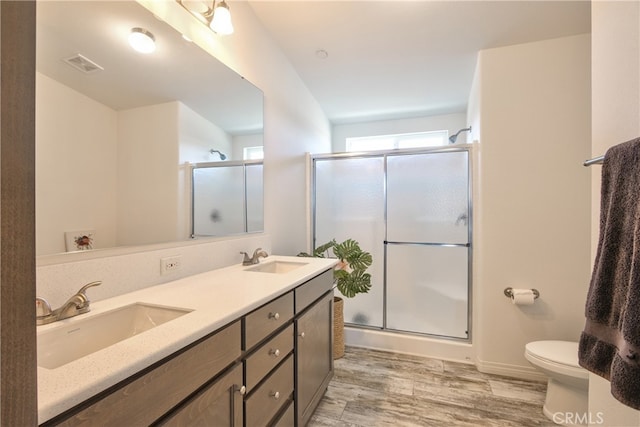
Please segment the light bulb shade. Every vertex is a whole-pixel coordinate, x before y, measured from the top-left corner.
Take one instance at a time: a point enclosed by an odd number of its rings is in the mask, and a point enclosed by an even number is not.
[[[213,12],[213,6],[214,0],[179,0],[179,3],[185,8],[194,16],[202,22],[208,24],[211,16]]]
[[[230,11],[228,6],[224,0],[223,0],[215,6],[214,11],[213,18],[211,22],[210,27],[213,31],[220,35],[227,35],[232,34],[234,30],[231,19]]]
[[[142,28],[137,27],[132,29],[129,38],[129,42],[133,49],[141,53],[152,53],[156,49],[155,42],[155,38],[152,33]]]
[[[181,2],[189,11],[198,13],[203,15],[211,11],[211,6],[210,8],[211,0],[180,0],[180,4]]]

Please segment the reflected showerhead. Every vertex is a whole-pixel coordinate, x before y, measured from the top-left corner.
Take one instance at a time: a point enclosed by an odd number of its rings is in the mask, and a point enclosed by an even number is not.
[[[458,135],[462,132],[468,131],[471,132],[471,126],[467,127],[469,128],[465,128],[460,130],[453,135],[449,137],[450,144],[452,144],[456,142]]]
[[[225,160],[227,157],[227,156],[218,150],[212,149],[210,151],[211,154],[217,153],[219,156],[221,160]]]

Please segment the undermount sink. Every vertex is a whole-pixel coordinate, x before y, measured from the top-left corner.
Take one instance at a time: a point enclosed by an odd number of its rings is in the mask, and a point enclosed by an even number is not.
[[[72,319],[68,325],[38,334],[37,341],[37,352],[38,366],[49,369],[54,369],[141,333],[188,313],[193,310],[139,303],[135,303],[84,319]]]
[[[309,263],[303,262],[274,261],[261,263],[255,266],[247,269],[246,271],[281,274],[286,273],[306,265]]]

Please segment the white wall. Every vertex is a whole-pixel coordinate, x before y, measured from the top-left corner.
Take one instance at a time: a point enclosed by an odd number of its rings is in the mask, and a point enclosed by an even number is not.
[[[178,122],[179,102],[175,101],[161,104],[122,111],[118,113],[118,181],[117,242],[118,246],[147,244],[187,239],[188,235],[181,234],[183,229],[177,221],[180,209],[178,203],[180,191],[178,179],[179,171]]]
[[[467,142],[474,143],[479,141],[479,135],[481,134],[482,118],[482,112],[480,109],[480,104],[482,96],[481,88],[482,72],[482,68],[480,65],[480,56],[478,56],[467,106],[467,122],[472,129],[467,136]],[[476,173],[474,177],[474,182],[479,185],[479,174]],[[474,154],[477,156],[479,150],[474,150]],[[478,159],[472,164],[479,164]]]
[[[115,246],[116,207],[117,115],[115,111],[75,91],[40,73],[36,73],[36,192],[36,246],[38,255],[65,252],[64,232],[95,229],[95,248]]]
[[[463,128],[467,128],[466,116],[463,112],[457,114],[453,114],[426,116],[413,118],[377,121],[347,124],[334,125],[332,133],[332,148],[333,152],[346,152],[346,138],[396,134],[445,130],[449,130],[449,135],[453,135],[459,130]],[[455,143],[465,143],[467,140],[467,132],[462,132]]]
[[[55,256],[41,259],[37,271],[37,295],[45,297],[52,307],[58,307],[86,283],[101,280],[103,285],[89,289],[88,296],[93,301],[97,301],[214,269],[228,266],[242,261],[239,251],[252,251],[258,247],[264,248],[268,253],[272,253],[269,236],[262,234],[254,234],[223,239],[212,239],[205,241],[192,241],[177,248],[172,245],[157,245],[141,248],[131,248],[124,252],[120,249],[97,251],[84,254],[69,254],[64,263],[59,263]],[[181,255],[181,268],[166,275],[160,275],[160,259],[166,257],[172,257]]]
[[[208,152],[213,147],[229,154],[233,143],[230,136],[179,102],[174,102],[117,112],[77,92],[42,74],[37,73],[37,114],[37,251],[39,255],[65,252],[64,231],[94,230],[93,249],[125,245],[154,243],[188,239],[190,232],[189,203],[190,199],[185,162],[211,161],[214,157]],[[176,174],[167,174],[165,170],[174,170]],[[148,123],[155,123],[152,129]]]
[[[468,118],[473,123],[480,122],[472,138],[479,140],[477,158],[474,207],[474,320],[473,331],[477,365],[481,371],[524,376],[538,375],[523,356],[525,343],[545,339],[577,340],[584,322],[583,310],[590,273],[590,195],[589,172],[581,165],[590,153],[590,36],[582,35],[481,51],[479,55],[478,72],[472,106],[477,116]],[[514,306],[502,292],[507,286],[539,289],[541,296],[533,306]]]
[[[233,136],[232,151],[232,158],[235,160],[243,160],[244,152],[244,148],[249,147],[263,146],[263,133],[257,134],[249,134],[237,135]]]
[[[217,153],[211,154],[209,150],[213,149],[218,150],[227,155],[228,160],[232,159],[233,140],[231,136],[218,126],[203,117],[182,103],[179,103],[178,118],[179,150],[179,163],[192,162],[190,163],[220,161],[220,157]]]
[[[592,6],[592,146],[591,154],[594,157],[604,154],[609,147],[640,136],[640,2],[623,2],[593,1]],[[623,405],[611,396],[609,382],[591,373],[589,396],[589,410],[591,414],[603,413],[604,426],[640,426],[640,412]],[[592,208],[591,213],[592,257],[597,248],[600,196],[600,166],[592,166]]]

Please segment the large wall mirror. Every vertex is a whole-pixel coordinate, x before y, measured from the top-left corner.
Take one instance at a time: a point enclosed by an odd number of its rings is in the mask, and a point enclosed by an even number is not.
[[[206,162],[237,162],[242,160],[243,148],[262,146],[263,96],[261,91],[134,1],[55,1],[37,3],[36,134],[36,213],[37,255],[48,255],[71,251],[183,241],[191,238],[191,164]],[[149,54],[138,53],[127,44],[131,28],[143,28],[155,35],[156,51]]]

